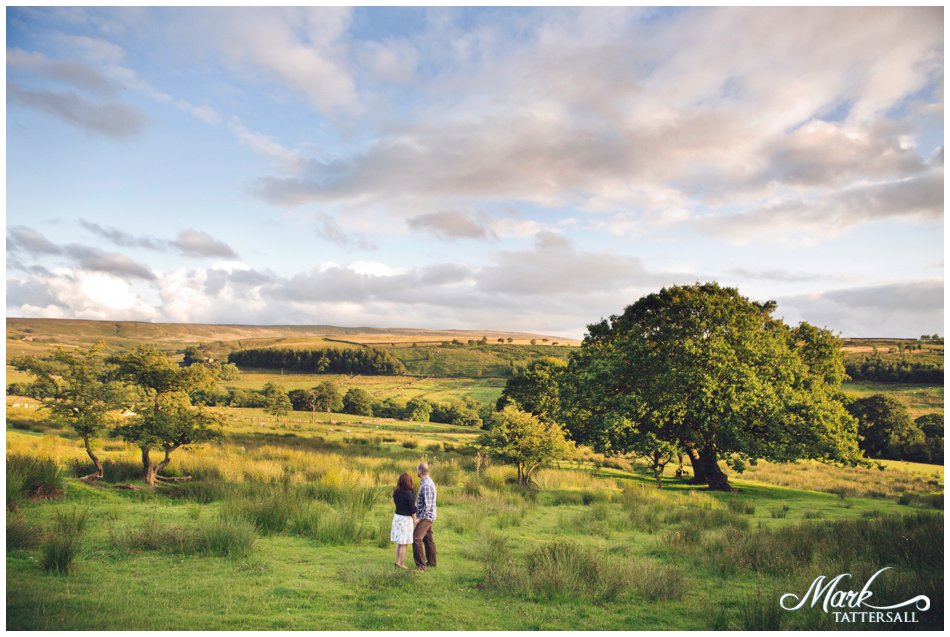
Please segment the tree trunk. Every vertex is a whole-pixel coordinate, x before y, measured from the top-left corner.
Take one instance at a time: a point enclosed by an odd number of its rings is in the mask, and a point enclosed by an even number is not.
[[[156,478],[158,473],[167,466],[170,462],[170,455],[171,451],[173,451],[175,447],[170,448],[165,448],[164,451],[165,452],[164,459],[156,466],[155,470]]]
[[[703,471],[704,480],[711,490],[727,491],[731,491],[732,489],[727,476],[718,466],[716,449],[711,445],[703,448],[699,451],[698,460],[698,465],[702,467]]]
[[[84,438],[85,449],[88,455],[94,464],[96,468],[95,479],[102,479],[104,475],[104,471],[102,463],[92,450],[90,442],[88,438]]]
[[[693,478],[688,481],[689,484],[706,484],[706,473],[705,468],[699,460],[699,458],[695,450],[689,447],[686,447],[686,451],[691,463],[693,471]]]
[[[333,425],[332,420],[332,414],[330,409],[328,408],[327,407],[328,420],[329,424]]]
[[[660,466],[652,466],[658,490],[662,488],[662,477],[661,477],[664,467]]]
[[[153,486],[156,484],[157,468],[152,462],[150,458],[150,449],[146,446],[141,447],[142,453],[142,458],[144,473],[144,479],[147,485]]]

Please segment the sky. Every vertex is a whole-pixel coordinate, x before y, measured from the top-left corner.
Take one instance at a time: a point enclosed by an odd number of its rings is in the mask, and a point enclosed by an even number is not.
[[[7,85],[6,316],[245,324],[283,324],[516,330],[578,338],[593,324],[665,286],[716,280],[755,300],[777,300],[777,314],[793,325],[803,320],[849,337],[910,337],[943,332],[943,8],[278,8],[6,8]]]

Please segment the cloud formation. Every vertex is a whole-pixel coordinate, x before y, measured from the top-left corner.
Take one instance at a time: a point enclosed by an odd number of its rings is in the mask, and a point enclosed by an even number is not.
[[[191,229],[182,230],[174,241],[141,236],[136,236],[112,227],[106,227],[80,218],[79,224],[94,234],[120,247],[142,248],[154,251],[167,252],[175,251],[184,256],[192,258],[218,257],[232,259],[239,258],[237,253],[227,244],[202,231]],[[31,234],[40,234],[26,228]]]
[[[197,258],[208,257],[219,257],[233,259],[239,258],[237,253],[225,243],[214,238],[210,235],[202,231],[190,229],[180,232],[177,238],[169,244],[178,249],[184,256]]]
[[[815,325],[829,327],[843,332],[845,336],[864,337],[915,337],[921,334],[942,333],[944,309],[944,282],[940,280],[925,280],[841,289],[815,294],[801,295],[778,299],[780,314],[793,323],[804,319]]]
[[[418,215],[410,218],[406,222],[412,230],[426,232],[441,238],[459,238],[482,239],[497,238],[493,231],[480,223],[469,213],[457,210],[448,210]]]
[[[452,27],[428,34],[425,45],[458,66],[429,84],[433,107],[421,110],[413,120],[391,124],[386,135],[350,154],[310,164],[302,174],[267,176],[256,182],[255,192],[272,205],[293,207],[311,203],[373,206],[398,214],[421,209],[408,222],[450,236],[475,236],[479,229],[440,210],[439,202],[450,198],[472,201],[511,199],[549,207],[572,206],[612,215],[613,230],[638,233],[673,220],[716,232],[717,218],[741,236],[757,230],[757,215],[733,216],[736,208],[762,210],[762,217],[774,214],[812,241],[822,240],[813,220],[842,204],[851,208],[834,222],[839,231],[885,216],[906,217],[920,212],[899,207],[904,201],[923,202],[928,216],[933,208],[933,171],[914,144],[919,124],[899,112],[942,78],[942,32],[938,9],[826,8],[706,9],[656,14],[624,10],[554,10],[516,24],[531,34],[513,45],[503,25],[479,25],[478,56],[443,37]],[[869,197],[881,206],[864,216],[852,211]],[[732,34],[730,46],[722,46],[722,33]]]
[[[15,255],[24,252],[35,257],[39,256],[60,255],[66,257],[84,270],[108,273],[120,278],[136,278],[154,281],[156,275],[147,267],[122,254],[106,252],[98,248],[77,244],[57,245],[35,230],[22,226],[15,226],[8,229],[7,240],[7,252]]]
[[[12,82],[8,87],[8,98],[28,106],[54,115],[66,122],[87,131],[118,139],[125,139],[139,134],[145,126],[147,120],[143,112],[134,106],[119,101],[95,102],[78,94],[39,89],[34,90],[23,88]]]

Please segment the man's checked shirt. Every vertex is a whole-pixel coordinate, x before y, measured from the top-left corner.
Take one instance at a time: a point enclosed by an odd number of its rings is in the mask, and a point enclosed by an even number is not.
[[[436,518],[436,488],[433,481],[428,475],[421,479],[416,503],[417,515],[418,520],[427,519],[434,522]]]

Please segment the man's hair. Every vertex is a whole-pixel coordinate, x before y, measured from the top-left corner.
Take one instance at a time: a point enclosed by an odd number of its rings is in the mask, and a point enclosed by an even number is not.
[[[417,467],[417,472],[422,474],[424,475],[428,475],[429,471],[428,465],[424,462],[420,462]]]

